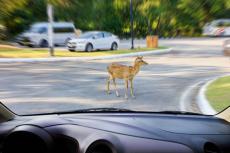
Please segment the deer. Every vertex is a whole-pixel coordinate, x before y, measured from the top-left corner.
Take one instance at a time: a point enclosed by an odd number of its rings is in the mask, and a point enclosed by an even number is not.
[[[110,81],[113,81],[114,86],[115,90],[116,96],[119,97],[119,93],[116,86],[116,79],[123,79],[125,82],[125,99],[128,99],[128,93],[129,81],[130,83],[131,88],[130,92],[132,97],[135,98],[134,92],[133,89],[133,80],[136,75],[137,75],[140,70],[141,66],[149,64],[143,60],[143,56],[137,56],[135,60],[133,66],[128,66],[116,63],[111,63],[107,68],[107,69],[109,76],[107,80],[107,94],[110,94]]]

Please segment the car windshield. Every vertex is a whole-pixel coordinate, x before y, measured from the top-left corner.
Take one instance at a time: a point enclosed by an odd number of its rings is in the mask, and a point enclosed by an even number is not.
[[[86,32],[82,34],[78,37],[81,38],[87,38],[85,39],[91,38],[97,34],[97,32]]]
[[[63,0],[38,0],[34,1],[28,0],[1,0],[0,15],[0,101],[15,113],[20,115],[60,113],[65,112],[79,113],[84,112],[155,112],[212,115],[222,111],[230,105],[230,5],[229,0],[166,0]]]
[[[46,32],[46,28],[44,27],[39,27],[33,26],[32,28],[31,26],[31,30],[30,28],[28,32],[35,33],[41,33]]]

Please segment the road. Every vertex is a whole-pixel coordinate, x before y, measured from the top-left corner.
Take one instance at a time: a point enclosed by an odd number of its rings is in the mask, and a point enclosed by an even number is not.
[[[0,73],[1,77],[0,82],[0,93],[1,101],[15,112],[19,114],[39,113],[46,112],[72,110],[95,107],[115,107],[146,111],[180,110],[181,97],[186,90],[194,84],[205,79],[230,73],[230,59],[222,55],[221,47],[222,43],[226,38],[187,38],[185,39],[178,39],[160,40],[160,45],[171,46],[174,50],[169,54],[148,56],[143,58],[150,64],[141,69],[140,73],[135,77],[134,84],[136,98],[124,99],[124,81],[118,80],[118,87],[121,97],[116,97],[114,92],[108,96],[105,91],[105,85],[107,76],[106,67],[110,62],[118,62],[129,65],[133,64],[133,58],[127,58],[112,60],[105,60],[78,62],[58,62],[36,63],[0,63]],[[144,45],[144,41],[139,41],[139,45]],[[123,42],[123,45],[128,45],[129,42]]]

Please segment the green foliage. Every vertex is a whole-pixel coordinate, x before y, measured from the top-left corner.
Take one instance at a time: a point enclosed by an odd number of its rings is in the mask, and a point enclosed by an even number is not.
[[[2,40],[6,39],[7,35],[6,37],[7,34],[6,33],[6,27],[4,27],[4,26],[0,24],[0,40]]]
[[[228,107],[229,105],[230,107],[230,93],[229,95],[230,87],[230,76],[226,76],[228,77],[223,77],[219,79],[218,79],[209,85],[206,92],[206,95],[211,105],[215,110],[219,112]]]
[[[53,4],[54,8],[54,17],[56,21],[71,21],[75,23],[76,28],[83,30],[103,30],[110,31],[122,37],[130,37],[130,0],[9,0],[0,0],[1,7],[0,10],[0,24],[4,25],[7,29],[9,34],[15,35],[27,29],[31,23],[47,20],[46,7],[47,3]],[[201,30],[205,23],[209,22],[215,19],[224,18],[230,18],[230,0],[133,0],[134,20],[134,29],[136,37],[144,37],[150,34],[157,34],[161,36],[171,37],[174,36],[196,36],[201,34]]]

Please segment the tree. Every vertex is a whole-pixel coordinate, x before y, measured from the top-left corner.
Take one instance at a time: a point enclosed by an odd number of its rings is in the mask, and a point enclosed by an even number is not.
[[[73,21],[76,27],[84,31],[89,30],[104,30],[112,32],[122,37],[130,37],[130,27],[129,4],[129,0],[9,0],[0,0],[1,5],[0,12],[0,23],[8,29],[8,33],[15,35],[29,28],[29,25],[35,22],[43,21],[47,21],[46,5],[48,1],[54,5],[54,17],[55,21]],[[200,35],[202,28],[206,23],[216,19],[225,18],[230,18],[230,0],[133,0],[134,18],[134,25],[135,37],[144,37],[149,34],[157,34],[161,36],[193,36]]]

